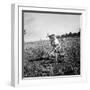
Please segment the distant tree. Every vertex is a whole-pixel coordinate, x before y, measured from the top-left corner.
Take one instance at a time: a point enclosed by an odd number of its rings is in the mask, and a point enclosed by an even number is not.
[[[78,33],[78,36],[80,36],[80,30]]]
[[[74,35],[70,32],[68,36],[70,36],[70,37]]]
[[[81,28],[79,28],[78,36],[80,36]]]
[[[79,32],[73,32],[75,33],[70,32],[62,35],[60,37],[58,34],[57,38],[63,37],[61,38],[66,37],[73,37],[80,36],[80,33],[81,29],[79,27]]]
[[[66,32],[65,37],[68,37],[68,34]]]

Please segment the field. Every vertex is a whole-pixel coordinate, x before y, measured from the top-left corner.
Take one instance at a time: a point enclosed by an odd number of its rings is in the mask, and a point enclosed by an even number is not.
[[[50,41],[46,40],[42,40],[34,42],[32,42],[24,43],[24,66],[23,64],[24,70],[24,77],[36,77],[51,76],[72,75],[80,75],[80,37],[76,36],[78,37],[70,37],[62,38],[62,41],[59,37],[59,39],[61,42],[61,50],[59,50],[58,57],[58,63],[55,63],[55,58],[54,56],[50,56],[49,54],[52,49],[51,44],[50,46]]]

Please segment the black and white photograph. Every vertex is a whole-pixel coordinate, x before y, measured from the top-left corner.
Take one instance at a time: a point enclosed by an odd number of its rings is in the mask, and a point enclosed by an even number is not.
[[[22,13],[22,38],[23,36],[22,43],[22,68],[23,78],[32,77],[42,77],[61,76],[67,76],[76,75],[80,75],[81,68],[80,59],[80,42],[81,28],[81,24],[80,20],[81,14],[79,13],[72,13],[66,12],[68,13],[60,12],[37,11],[23,10]]]

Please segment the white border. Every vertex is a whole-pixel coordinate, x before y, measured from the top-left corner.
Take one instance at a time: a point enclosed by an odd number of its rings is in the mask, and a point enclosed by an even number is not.
[[[11,35],[12,41],[11,39],[12,47],[12,59],[11,74],[11,82],[12,86],[28,86],[37,85],[41,85],[56,84],[56,83],[58,84],[62,83],[83,82],[87,81],[87,61],[85,60],[84,59],[83,45],[84,41],[82,39],[84,38],[84,34],[86,27],[85,28],[86,24],[86,16],[87,12],[86,9],[80,8],[53,8],[47,7],[49,8],[45,7],[35,7],[27,5],[17,4],[13,4],[12,7],[12,18],[11,16],[12,20],[11,24],[12,26],[12,37]],[[69,76],[48,77],[39,78],[33,77],[35,78],[22,79],[22,10],[30,10],[45,11],[63,12],[80,13],[82,13],[81,18],[81,31],[82,29],[81,34],[81,75]],[[54,82],[51,81],[54,80]]]

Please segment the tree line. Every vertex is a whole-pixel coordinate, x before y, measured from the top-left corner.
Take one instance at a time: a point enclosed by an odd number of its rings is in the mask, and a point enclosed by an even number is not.
[[[80,31],[76,33],[72,33],[72,32],[64,34],[60,36],[61,35],[57,35],[57,38],[64,37],[76,37],[76,36],[80,37]]]

